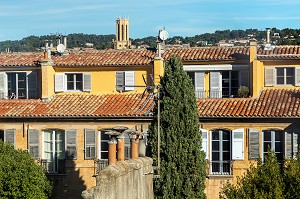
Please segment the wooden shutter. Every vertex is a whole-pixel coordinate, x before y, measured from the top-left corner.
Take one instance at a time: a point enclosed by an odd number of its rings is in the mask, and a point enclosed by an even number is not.
[[[35,72],[29,72],[31,73],[27,73],[27,89],[28,87],[27,94],[27,98],[37,98],[37,73]]]
[[[65,89],[64,82],[65,74],[55,74],[55,92],[63,92]]]
[[[244,160],[244,128],[239,128],[241,129],[236,129],[232,131],[233,136],[232,137],[232,159],[235,160]]]
[[[40,149],[39,144],[40,140],[39,131],[37,130],[32,129],[28,129],[28,151],[31,156],[36,159],[40,158],[39,157],[39,152],[40,154],[39,147]]]
[[[66,143],[65,147],[66,145],[66,158],[69,159],[77,159],[77,131],[75,130],[66,130],[65,139]]]
[[[0,99],[5,98],[7,97],[6,88],[6,74],[4,72],[0,72]]]
[[[275,81],[275,69],[273,68],[265,68],[265,86],[273,86],[275,85],[274,81],[275,83],[274,79]]]
[[[285,157],[288,158],[295,158],[298,151],[299,137],[300,139],[299,134],[298,132],[285,132]]]
[[[13,144],[15,148],[15,129],[7,129],[9,130],[5,130],[4,140],[5,142]]]
[[[220,72],[210,72],[210,98],[218,98],[222,97],[222,92],[221,81],[221,77]]]
[[[136,88],[132,87],[135,85],[135,72],[133,71],[125,71],[125,85],[129,86],[133,86],[131,87],[125,87],[125,91],[132,91]]]
[[[84,73],[83,76],[83,91],[91,91],[91,74]]]
[[[96,143],[95,130],[89,129],[85,129],[85,159],[94,159],[96,156]]]
[[[202,129],[200,129],[202,133],[202,149],[205,153],[205,158],[208,159],[208,130]]]
[[[259,137],[259,131],[255,129],[251,128],[249,130],[249,159],[259,159],[260,149],[259,142],[260,144]]]
[[[295,86],[300,86],[300,67],[295,67]]]
[[[249,71],[247,70],[243,71],[238,72],[240,73],[239,78],[240,86],[245,86],[249,88]]]
[[[124,86],[124,72],[122,71],[117,71],[116,74],[116,90],[119,91],[123,91],[124,89],[123,84]]]
[[[204,98],[205,96],[205,94],[204,90],[205,92],[204,76],[204,72],[195,72],[195,87],[196,97],[199,98]]]

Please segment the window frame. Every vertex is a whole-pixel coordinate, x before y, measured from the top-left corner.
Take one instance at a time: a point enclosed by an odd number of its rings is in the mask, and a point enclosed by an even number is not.
[[[73,92],[71,91],[80,92],[78,91],[82,92],[84,90],[83,88],[84,76],[83,78],[84,74],[82,73],[65,73],[65,82],[66,88],[64,89],[68,92]],[[73,83],[73,89],[68,89],[68,76],[69,76],[72,75],[73,77],[73,81],[69,81]],[[77,81],[77,75],[81,75],[81,89],[77,89],[77,83],[80,81]]]
[[[275,81],[277,86],[294,86],[295,84],[295,80],[296,76],[295,71],[295,67],[291,66],[285,66],[283,67],[275,67]],[[279,76],[282,77],[283,77],[283,84],[279,84],[278,81],[278,69],[283,69],[283,76]],[[292,73],[293,73],[292,76],[293,80],[292,78],[292,84],[288,84],[287,82],[287,78],[291,76],[287,76],[287,69],[291,69]]]
[[[262,161],[264,161],[265,155],[266,153],[267,155],[268,151],[265,151],[265,143],[267,142],[271,142],[271,150],[274,150],[275,154],[281,153],[282,155],[282,160],[276,160],[279,161],[279,162],[284,160],[286,155],[285,152],[285,147],[286,149],[285,142],[285,135],[284,130],[278,129],[263,129],[262,132],[262,153]],[[271,141],[265,141],[265,133],[266,131],[270,131],[271,133]],[[280,141],[276,141],[276,132],[277,132],[280,131],[282,137]],[[281,149],[281,151],[277,152],[276,149],[276,143],[277,143],[280,142],[282,144]]]

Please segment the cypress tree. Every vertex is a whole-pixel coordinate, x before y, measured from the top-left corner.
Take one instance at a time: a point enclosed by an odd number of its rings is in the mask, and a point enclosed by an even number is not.
[[[199,130],[199,121],[197,103],[191,79],[183,69],[182,62],[177,58],[173,57],[166,63],[164,76],[161,77],[160,94],[160,122],[161,142],[160,155],[161,159],[160,178],[154,179],[154,193],[156,198],[195,198],[200,199],[205,197],[204,188],[205,190],[205,179],[206,175],[205,170],[206,166],[205,155],[201,148],[202,144],[201,137],[201,133]],[[156,101],[156,107],[154,111],[154,119],[149,128],[150,151],[154,161],[154,165],[157,165],[157,138],[158,120],[157,115],[158,111],[157,106],[158,101]]]

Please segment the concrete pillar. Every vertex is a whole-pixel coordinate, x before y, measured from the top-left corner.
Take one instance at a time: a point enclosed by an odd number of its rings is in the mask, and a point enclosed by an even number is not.
[[[116,137],[112,137],[108,143],[109,144],[108,155],[108,161],[109,165],[113,165],[116,164],[116,148],[117,142],[115,138]]]
[[[135,137],[131,138],[131,158],[134,159],[138,159],[139,155],[139,141],[138,136],[133,136]]]
[[[124,161],[125,159],[125,136],[122,134],[118,136],[117,139],[117,160],[120,161]]]

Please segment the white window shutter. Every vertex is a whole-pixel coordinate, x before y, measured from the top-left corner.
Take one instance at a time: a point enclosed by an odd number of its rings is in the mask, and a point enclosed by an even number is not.
[[[196,97],[199,98],[204,98],[205,96],[205,94],[204,90],[205,92],[204,76],[204,72],[195,72],[195,87]]]
[[[125,79],[124,75],[124,71],[117,71],[116,74],[116,90],[119,91],[123,91],[124,89],[124,77]]]
[[[285,157],[288,158],[292,158],[293,156],[293,132],[285,132]]]
[[[65,81],[64,82],[65,76],[65,74],[61,73],[63,74],[55,74],[55,92],[63,92],[65,89],[65,85],[64,87]]]
[[[295,86],[300,86],[300,67],[295,67]]]
[[[6,73],[2,72],[0,72],[0,99],[5,98],[7,98],[7,90],[6,77]]]
[[[76,159],[77,157],[77,131],[74,129],[70,130],[66,130],[65,136],[65,140],[66,144],[65,143],[66,158],[69,159]]]
[[[96,143],[95,130],[91,129],[85,129],[85,159],[94,159],[96,156]]]
[[[243,70],[245,71],[239,71],[239,75],[240,73],[239,78],[240,86],[245,86],[249,88],[249,71],[247,70]]]
[[[13,144],[15,148],[15,129],[7,129],[9,130],[5,130],[5,131],[4,135],[5,133],[4,140],[5,142]]]
[[[125,91],[132,91],[136,88],[132,87],[135,85],[135,72],[133,71],[125,71],[125,85],[128,86],[132,86],[130,87],[125,87]]]
[[[250,128],[249,131],[249,145],[248,149],[249,153],[248,155],[248,159],[259,159],[260,155],[259,156],[260,152],[260,148],[259,144],[260,144],[259,134],[259,130],[252,128]]]
[[[205,153],[205,159],[208,159],[208,130],[202,129],[200,129],[202,133],[202,149]]]
[[[28,129],[28,151],[31,156],[36,159],[40,157],[39,155],[40,151],[39,153],[39,147],[40,149],[39,144],[40,140],[39,131],[34,129]]]
[[[220,72],[210,72],[210,98],[221,98],[222,96],[222,89],[221,78],[222,80]]]
[[[244,160],[244,128],[239,128],[241,129],[236,129],[231,132],[233,133],[232,140],[232,159],[235,160]]]
[[[38,90],[37,85],[38,85],[37,82],[37,72],[28,72],[27,75],[27,98],[37,98],[37,88]]]
[[[85,73],[83,75],[83,91],[91,91],[91,74]]]
[[[265,86],[274,86],[275,84],[275,69],[273,68],[265,68]]]

